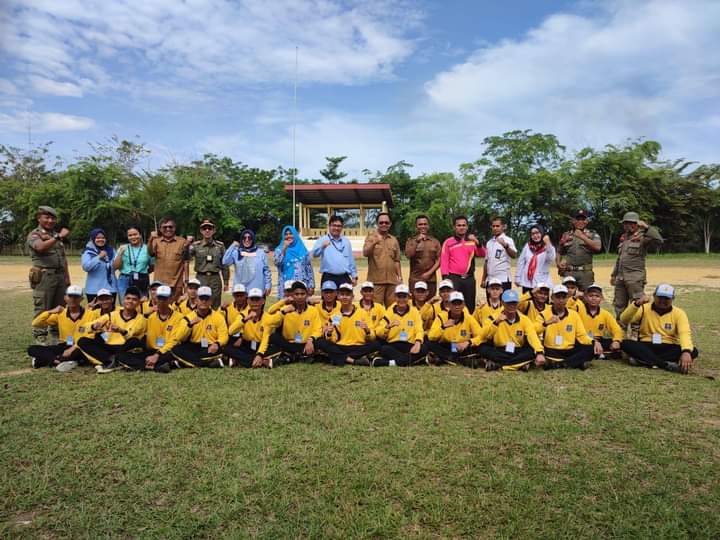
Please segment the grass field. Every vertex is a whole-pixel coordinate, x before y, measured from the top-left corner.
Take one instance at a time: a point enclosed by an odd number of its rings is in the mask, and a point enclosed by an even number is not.
[[[24,350],[29,343],[30,297],[26,289],[2,289],[0,369],[0,537],[55,538],[419,537],[592,538],[717,538],[720,534],[720,321],[720,289],[696,284],[693,278],[683,281],[677,304],[688,311],[702,357],[691,375],[683,376],[602,361],[586,372],[489,373],[461,368],[380,369],[295,365],[273,370],[184,370],[165,376],[148,373],[116,373],[102,377],[82,368],[65,375],[49,370],[29,370]],[[720,276],[717,259],[686,260],[680,268],[701,267],[698,276]]]

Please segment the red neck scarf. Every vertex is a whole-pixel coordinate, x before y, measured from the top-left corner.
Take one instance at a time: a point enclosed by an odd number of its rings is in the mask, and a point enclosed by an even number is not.
[[[532,281],[537,269],[537,260],[539,255],[545,251],[545,244],[542,240],[538,243],[534,243],[531,241],[528,242],[528,247],[533,254],[531,259],[528,265],[527,274],[528,279],[531,283]]]

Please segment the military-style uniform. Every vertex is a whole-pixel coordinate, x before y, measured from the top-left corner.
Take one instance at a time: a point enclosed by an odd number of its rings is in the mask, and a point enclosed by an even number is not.
[[[49,310],[59,305],[64,305],[64,296],[67,285],[65,280],[66,274],[66,259],[64,247],[59,237],[53,246],[41,253],[35,250],[36,243],[42,241],[42,234],[54,234],[38,227],[29,233],[26,243],[31,255],[32,267],[30,271],[30,285],[33,290],[32,294],[34,313],[35,318],[44,311]],[[33,327],[32,332],[36,340],[43,341],[47,338],[48,328]]]
[[[650,227],[645,230],[638,229],[639,237],[635,239],[622,237],[618,249],[618,257],[611,275],[615,282],[614,297],[614,306],[617,319],[625,309],[630,301],[641,297],[646,283],[646,256],[649,249],[664,241],[655,227]]]
[[[209,286],[212,290],[213,309],[219,309],[222,295],[223,282],[220,277],[221,272],[225,283],[229,283],[229,268],[222,265],[222,259],[225,252],[225,247],[223,243],[213,239],[209,244],[203,239],[192,243],[189,247],[189,256],[194,262],[194,268],[197,279],[201,282],[201,286]]]
[[[594,282],[594,274],[592,261],[594,252],[585,242],[576,236],[572,230],[564,234],[559,246],[559,254],[564,257],[567,264],[566,270],[561,273],[562,277],[572,276],[577,280],[579,290],[583,291]],[[583,231],[592,241],[599,241],[600,237],[596,232],[585,228]]]

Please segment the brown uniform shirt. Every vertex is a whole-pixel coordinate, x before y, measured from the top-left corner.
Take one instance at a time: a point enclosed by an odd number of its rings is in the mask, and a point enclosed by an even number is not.
[[[438,262],[441,251],[441,245],[438,239],[428,235],[426,240],[422,242],[416,242],[420,235],[416,235],[406,240],[405,251],[405,255],[410,259],[410,281],[420,281],[424,279],[420,276],[428,271]],[[432,283],[436,281],[436,272],[433,276],[425,281]]]
[[[574,231],[564,233],[560,243],[559,250],[560,254],[565,256],[568,265],[575,266],[588,266],[592,264],[594,253],[590,247],[586,245],[584,241],[574,235]],[[583,231],[592,241],[600,240],[600,236],[594,231],[586,229]]]
[[[169,241],[162,237],[155,238],[151,238],[149,244],[149,253],[156,258],[154,275],[154,279],[158,280],[171,287],[178,289],[182,289],[184,282],[184,264],[187,259],[187,252],[185,248],[185,240],[181,237],[176,236]]]
[[[26,240],[26,244],[30,251],[31,257],[32,265],[36,267],[58,269],[64,269],[65,265],[65,253],[63,243],[59,240],[50,248],[43,252],[36,251],[35,246],[37,242],[42,241],[42,233],[51,234],[39,227],[30,232]]]
[[[663,242],[663,239],[655,227],[650,227],[645,231],[640,230],[639,238],[635,239],[631,237],[625,238],[621,241],[618,247],[618,257],[616,261],[614,269],[611,275],[625,281],[640,281],[644,282],[646,278],[646,266],[645,261],[648,249],[652,248],[658,244]]]
[[[377,233],[373,232],[366,237],[364,249],[378,236],[382,239],[374,245],[372,253],[368,257],[368,270],[367,279],[375,284],[396,284],[398,280],[396,267],[395,263],[400,261],[400,247],[398,241],[393,235],[389,234],[384,238]]]

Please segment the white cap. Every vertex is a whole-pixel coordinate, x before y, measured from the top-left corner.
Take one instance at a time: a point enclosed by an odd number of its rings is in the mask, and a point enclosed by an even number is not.
[[[194,278],[190,279],[189,279],[187,283],[189,285],[197,285],[199,288],[201,284],[201,283],[198,279]]]
[[[97,297],[104,296],[112,296],[113,294],[112,292],[105,288],[103,288],[98,291],[96,295]]]
[[[561,284],[555,286],[552,290],[552,294],[554,295],[559,293],[563,293],[567,294],[568,290],[566,286]]]
[[[464,302],[464,296],[462,292],[458,291],[454,291],[450,294],[449,298],[449,302],[457,301],[461,301]]]
[[[296,280],[286,280],[283,285],[283,289],[286,290],[291,290],[295,281]]]
[[[489,286],[494,285],[502,286],[502,282],[500,279],[496,278],[491,278],[487,280],[487,282],[486,286],[489,287]]]
[[[428,286],[426,282],[422,281],[417,281],[414,286],[414,289],[417,290],[419,289],[426,290],[428,289]]]
[[[563,278],[562,282],[563,284],[568,283],[577,283],[577,281],[575,277],[571,276],[567,276]]]
[[[538,289],[544,288],[550,290],[550,287],[548,283],[544,282],[540,282],[534,287]]]
[[[594,289],[599,290],[602,294],[602,286],[598,283],[592,283],[591,285],[587,287],[585,291],[586,293],[590,291],[592,289]]]
[[[249,298],[263,298],[263,292],[261,289],[257,288],[253,288],[249,290],[248,295]]]
[[[374,289],[374,285],[373,283],[369,281],[366,281],[360,284],[360,290],[367,288]]]
[[[65,294],[69,296],[82,296],[82,288],[79,286],[75,285],[71,285],[67,287],[66,292]]]
[[[403,284],[398,284],[395,288],[395,294],[409,294],[409,288],[407,285]]]
[[[211,297],[212,295],[212,289],[207,286],[203,286],[198,288],[198,297]]]
[[[352,292],[353,291],[353,287],[352,284],[348,283],[342,283],[338,288],[338,290],[348,290]]]
[[[454,286],[452,281],[448,279],[444,279],[446,280],[441,280],[438,286],[438,290],[443,289],[441,288],[448,287],[454,289]]]
[[[162,285],[157,288],[156,295],[159,297],[169,298],[172,294],[172,289],[168,286]]]
[[[241,283],[236,283],[238,284],[234,284],[232,291],[233,294],[238,293],[246,293],[247,291],[245,285]]]

